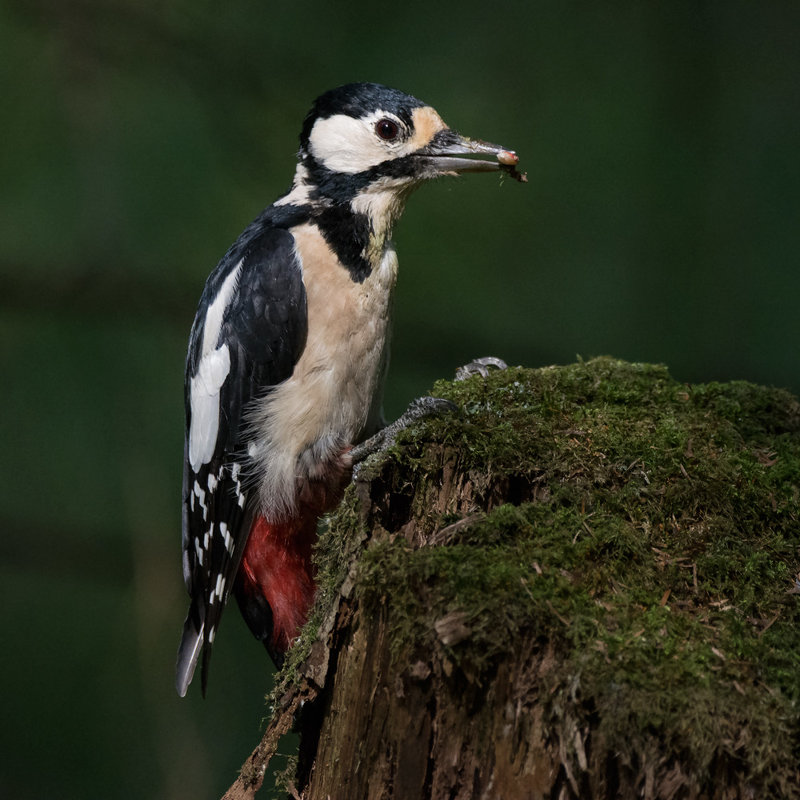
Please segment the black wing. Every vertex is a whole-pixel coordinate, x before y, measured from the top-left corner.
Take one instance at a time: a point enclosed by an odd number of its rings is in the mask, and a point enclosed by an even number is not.
[[[307,330],[306,298],[300,265],[295,254],[293,237],[285,230],[264,224],[251,226],[225,256],[208,280],[191,333],[186,372],[186,429],[183,497],[183,571],[191,602],[178,655],[176,687],[182,697],[191,681],[201,648],[203,652],[202,687],[205,694],[208,661],[220,617],[234,582],[247,540],[252,513],[243,484],[247,429],[244,416],[250,401],[265,394],[272,387],[289,377],[304,348]]]

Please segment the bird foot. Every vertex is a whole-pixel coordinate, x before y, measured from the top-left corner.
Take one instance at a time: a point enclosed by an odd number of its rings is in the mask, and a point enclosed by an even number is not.
[[[458,408],[453,402],[444,399],[428,396],[423,396],[412,401],[405,412],[396,420],[363,442],[353,447],[348,454],[353,466],[353,479],[355,479],[363,462],[373,454],[387,450],[395,441],[398,434],[420,419],[454,411]],[[464,380],[474,375],[488,376],[490,368],[506,369],[507,365],[502,359],[495,357],[483,357],[474,360],[468,364],[457,368],[455,377],[457,381]]]
[[[464,380],[474,375],[478,374],[485,378],[488,377],[490,367],[494,367],[501,370],[507,369],[507,365],[502,359],[495,357],[483,357],[474,360],[468,364],[457,368],[455,376],[456,381]]]
[[[431,416],[435,416],[456,410],[457,406],[448,400],[427,396],[423,396],[412,401],[405,412],[396,420],[379,431],[373,436],[351,449],[349,454],[354,466],[354,478],[363,461],[375,453],[386,450],[395,442],[397,435],[418,420]]]

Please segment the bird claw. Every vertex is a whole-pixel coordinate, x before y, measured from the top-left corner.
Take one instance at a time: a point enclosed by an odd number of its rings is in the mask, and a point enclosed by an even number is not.
[[[448,412],[457,410],[457,405],[446,399],[429,396],[423,396],[412,401],[405,412],[394,424],[404,421],[403,428],[408,426],[412,422],[429,416],[433,416]]]
[[[494,367],[501,370],[506,369],[508,365],[501,359],[496,357],[483,357],[474,360],[468,364],[457,368],[455,376],[456,381],[464,380],[474,375],[480,375],[484,378],[488,377],[490,367]]]
[[[380,451],[384,451],[394,444],[398,434],[415,422],[426,417],[439,415],[457,410],[457,406],[450,401],[440,398],[425,396],[412,401],[405,412],[396,420],[379,431],[368,439],[352,448],[350,454],[354,466],[353,473],[355,477],[361,464],[370,456]]]

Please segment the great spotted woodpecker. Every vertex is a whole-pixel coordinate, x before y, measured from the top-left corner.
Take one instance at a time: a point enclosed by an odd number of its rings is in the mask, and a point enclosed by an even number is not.
[[[209,658],[224,606],[233,591],[248,626],[277,664],[305,620],[314,595],[314,572],[310,557],[319,517],[338,503],[352,467],[351,448],[382,428],[381,387],[387,366],[391,308],[398,263],[390,236],[410,191],[426,180],[464,172],[490,172],[507,167],[515,177],[516,154],[501,147],[462,137],[446,126],[435,110],[411,96],[380,85],[363,83],[340,86],[318,98],[304,121],[294,181],[289,191],[265,210],[241,234],[208,278],[190,335],[185,384],[185,461],[183,487],[183,573],[191,601],[178,654],[176,689],[184,697],[202,651],[202,689],[205,694]]]

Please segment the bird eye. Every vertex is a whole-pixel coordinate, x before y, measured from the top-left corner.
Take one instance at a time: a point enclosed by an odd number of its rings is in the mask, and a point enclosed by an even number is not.
[[[391,141],[397,138],[399,134],[399,125],[393,120],[384,118],[378,121],[375,126],[375,131],[380,138],[386,141]]]

